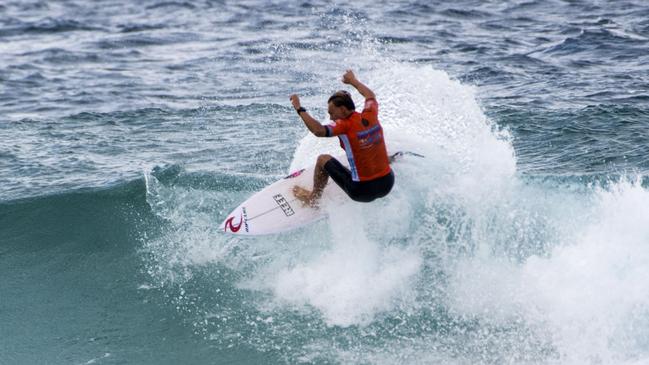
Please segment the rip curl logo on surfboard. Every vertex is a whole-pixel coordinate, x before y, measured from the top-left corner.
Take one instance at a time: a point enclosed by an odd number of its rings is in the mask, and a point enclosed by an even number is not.
[[[225,222],[224,228],[224,232],[228,232],[228,228],[231,232],[235,233],[239,231],[242,225],[243,221],[243,216],[240,216],[240,220],[237,226],[233,225],[234,216],[233,216],[228,219]]]

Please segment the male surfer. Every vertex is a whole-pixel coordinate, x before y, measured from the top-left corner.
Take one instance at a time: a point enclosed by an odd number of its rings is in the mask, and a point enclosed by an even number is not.
[[[393,187],[394,175],[390,166],[381,126],[378,119],[378,105],[374,92],[358,80],[351,70],[347,70],[342,77],[342,82],[353,86],[365,99],[364,107],[361,113],[355,112],[355,106],[350,94],[346,91],[337,91],[328,100],[328,112],[333,124],[323,125],[312,117],[301,105],[297,94],[290,95],[290,101],[310,132],[319,137],[339,137],[341,147],[345,150],[350,168],[348,169],[330,155],[324,153],[318,157],[315,169],[313,187],[310,191],[297,185],[293,189],[293,194],[304,203],[312,206],[316,205],[330,176],[354,201],[369,202],[387,195]]]

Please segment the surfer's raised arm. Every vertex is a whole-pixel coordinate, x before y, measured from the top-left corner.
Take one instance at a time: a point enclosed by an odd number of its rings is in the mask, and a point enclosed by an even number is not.
[[[375,99],[376,97],[373,91],[357,79],[352,70],[348,69],[343,75],[342,80],[343,83],[351,85],[366,99]]]
[[[326,128],[318,121],[309,114],[301,105],[298,94],[294,94],[290,96],[290,100],[293,106],[311,133],[318,137],[325,137],[327,133]]]

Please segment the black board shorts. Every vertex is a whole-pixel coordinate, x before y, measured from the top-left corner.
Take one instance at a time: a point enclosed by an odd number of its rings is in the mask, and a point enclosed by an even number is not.
[[[394,184],[394,175],[391,170],[387,175],[368,181],[357,182],[352,179],[350,170],[334,158],[332,158],[324,165],[324,169],[334,182],[342,188],[352,200],[360,202],[370,202],[378,198],[386,196],[391,190]]]

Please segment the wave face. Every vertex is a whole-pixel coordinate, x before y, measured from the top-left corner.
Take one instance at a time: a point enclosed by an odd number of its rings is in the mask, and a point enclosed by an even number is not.
[[[222,3],[147,0],[141,4],[112,0],[100,4],[9,1],[0,5],[0,96],[0,319],[1,363],[92,363],[541,364],[641,364],[649,362],[649,248],[649,194],[647,177],[646,91],[647,5],[633,0],[608,4],[524,2],[503,5],[477,2],[331,5],[313,0],[296,6],[270,2]],[[220,233],[218,225],[239,202],[289,172],[313,164],[318,153],[343,154],[336,140],[309,136],[288,103],[288,94],[299,93],[312,115],[326,122],[326,97],[343,86],[338,77],[349,67],[377,93],[388,150],[417,152],[425,158],[407,156],[394,165],[396,184],[389,197],[366,205],[352,202],[324,207],[330,218],[286,234],[242,239]]]

